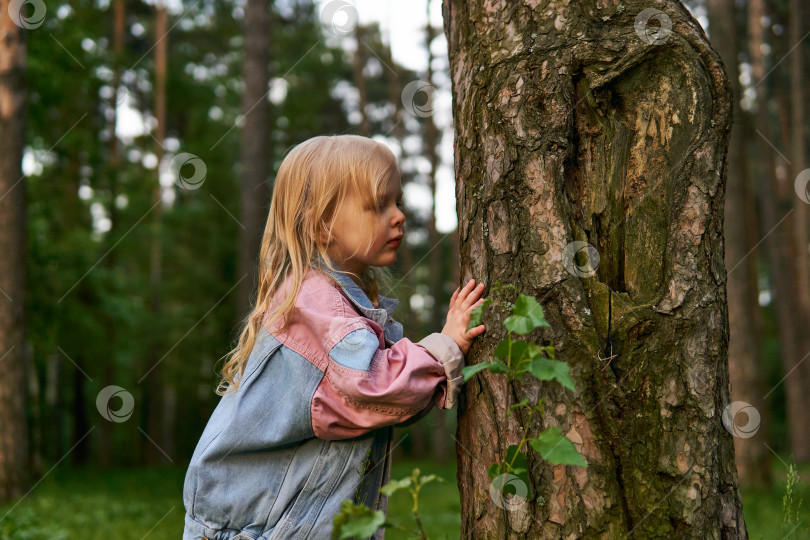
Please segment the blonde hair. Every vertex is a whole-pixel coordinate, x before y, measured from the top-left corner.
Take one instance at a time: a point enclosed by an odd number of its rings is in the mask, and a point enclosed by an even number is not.
[[[275,333],[287,329],[303,277],[309,266],[321,269],[318,254],[331,270],[352,276],[370,299],[377,299],[381,284],[388,289],[392,280],[387,269],[368,266],[360,275],[338,269],[326,253],[326,247],[333,237],[331,223],[336,211],[350,194],[359,197],[364,206],[378,207],[381,191],[396,164],[396,156],[383,144],[358,135],[315,136],[291,148],[282,162],[275,179],[269,213],[260,248],[257,295],[241,325],[242,330],[236,346],[227,354],[216,394],[223,396],[236,391],[259,332],[262,321],[271,306],[276,292],[292,272],[290,287],[283,304],[272,312],[267,327],[282,318],[283,324]],[[327,243],[321,241],[321,232],[327,233]],[[374,238],[369,238],[369,248]]]

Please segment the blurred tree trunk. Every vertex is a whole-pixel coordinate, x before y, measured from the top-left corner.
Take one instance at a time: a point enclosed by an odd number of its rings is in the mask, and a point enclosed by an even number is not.
[[[731,90],[717,55],[680,1],[657,2],[656,20],[644,22],[646,2],[626,1],[618,8],[587,0],[574,4],[545,4],[539,12],[534,1],[492,4],[445,0],[443,10],[449,50],[456,132],[455,155],[463,280],[507,283],[541,300],[551,327],[537,330],[555,345],[557,358],[568,362],[579,390],[574,394],[555,384],[507,384],[503,376],[482,372],[467,384],[460,408],[458,457],[462,515],[461,535],[467,538],[620,538],[632,531],[639,538],[747,538],[738,486],[732,437],[720,420],[729,401],[727,300],[722,228],[725,182],[725,157],[731,118]],[[546,399],[546,417],[525,427],[535,436],[545,427],[559,426],[588,462],[589,467],[551,466],[529,449],[530,499],[507,513],[489,495],[488,467],[520,440],[525,415],[504,417],[508,406],[527,397],[532,403],[539,397]],[[487,359],[504,334],[501,314],[487,310],[484,317],[488,330],[467,355],[470,364]],[[574,267],[564,248],[574,241],[589,242],[601,256],[593,276]]]
[[[272,31],[270,15],[272,0],[247,0],[245,7],[244,26],[244,44],[243,77],[245,85],[242,101],[242,114],[244,122],[241,137],[241,157],[239,181],[241,192],[241,205],[242,229],[240,233],[238,274],[240,278],[246,275],[250,277],[240,282],[238,289],[237,309],[240,316],[247,315],[255,298],[257,281],[258,257],[267,218],[270,196],[268,177],[273,154],[270,142],[270,109],[267,96],[270,79],[269,61],[270,57],[270,38]]]
[[[750,0],[748,6],[749,43],[753,78],[756,91],[756,107],[755,128],[758,133],[756,141],[760,147],[763,158],[760,174],[763,180],[758,183],[762,210],[763,234],[768,255],[770,280],[773,286],[782,360],[792,451],[797,460],[804,460],[810,451],[810,417],[804,402],[804,387],[800,360],[803,354],[799,347],[801,338],[796,319],[797,310],[795,264],[791,264],[793,255],[792,226],[795,217],[792,205],[781,203],[779,184],[776,173],[776,164],[773,146],[774,137],[767,105],[768,101],[765,66],[762,53],[763,31],[761,20],[765,13],[764,0]],[[770,389],[765,395],[767,399],[774,389]]]
[[[46,379],[45,388],[46,420],[41,425],[44,431],[43,440],[47,442],[45,449],[48,458],[56,462],[64,453],[64,399],[63,395],[66,377],[63,376],[63,364],[61,352],[51,352],[46,359]]]
[[[746,204],[750,198],[744,174],[748,167],[742,128],[743,115],[739,105],[741,94],[738,72],[738,46],[734,0],[709,0],[708,7],[711,41],[723,60],[733,91],[733,122],[729,145],[724,228],[726,251],[728,310],[730,332],[729,351],[729,369],[732,400],[750,403],[759,411],[761,419],[757,437],[735,437],[736,460],[740,483],[762,487],[770,486],[770,453],[763,442],[769,439],[767,433],[769,413],[763,396],[766,392],[758,333],[754,316],[760,308],[757,299],[758,292],[756,239],[749,239],[747,221],[756,221]]]
[[[364,29],[359,23],[354,27],[355,49],[352,66],[353,68],[353,82],[358,91],[358,109],[361,116],[361,120],[359,134],[366,137],[371,137],[371,127],[367,111],[368,101],[366,84],[363,72],[366,61],[366,57],[364,49]]]
[[[146,461],[151,464],[163,462],[167,451],[171,455],[170,448],[166,448],[167,441],[163,438],[167,428],[165,415],[166,409],[164,400],[167,392],[167,386],[161,374],[167,366],[159,366],[163,333],[159,331],[159,323],[161,315],[162,262],[162,186],[160,182],[160,173],[164,151],[163,146],[166,134],[166,84],[168,25],[168,13],[163,0],[158,0],[155,15],[155,91],[154,114],[156,119],[155,136],[156,144],[155,148],[158,164],[152,200],[154,208],[150,266],[150,312],[153,329],[149,352],[149,365],[153,367],[150,380],[144,387],[144,395],[149,404],[148,409],[146,436],[141,440],[146,450]],[[160,441],[160,447],[156,446],[155,441]]]
[[[402,104],[402,84],[398,71],[398,67],[393,58],[389,37],[388,44],[383,44],[383,57],[386,64],[388,79],[389,101],[393,104],[394,112],[392,119],[392,127],[389,132],[395,139],[400,150],[399,163],[403,186],[403,191],[409,181],[403,167],[407,159],[407,153],[404,142],[406,133],[404,124],[406,112]],[[418,321],[410,305],[410,299],[414,292],[414,281],[412,271],[414,267],[413,250],[407,239],[410,225],[414,221],[409,209],[405,207],[402,211],[406,214],[405,231],[405,237],[398,251],[398,267],[403,276],[401,280],[405,296],[400,295],[401,301],[398,307],[399,319],[414,341],[419,340],[418,333],[415,329]],[[406,428],[411,438],[410,457],[418,459],[424,458],[427,444],[426,427],[431,420],[422,420],[410,425]],[[427,418],[434,416],[433,410]]]
[[[0,270],[0,504],[24,494],[30,483],[28,445],[28,427],[26,422],[25,405],[26,401],[24,376],[25,348],[24,335],[26,216],[26,184],[21,167],[25,137],[25,112],[26,90],[25,86],[26,50],[23,30],[7,15],[11,15],[9,0],[0,0],[0,60],[0,139],[4,147],[0,155]],[[21,10],[23,6],[17,5],[16,9]]]
[[[806,84],[809,80],[804,65],[804,46],[799,46],[807,29],[805,12],[802,3],[798,0],[790,0],[790,20],[788,38],[791,43],[797,44],[790,54],[790,99],[792,112],[790,153],[792,164],[792,173],[789,180],[795,180],[807,166],[805,151],[805,130],[807,125],[806,106]],[[806,322],[810,320],[810,245],[808,241],[808,230],[810,226],[808,203],[791,193],[795,215],[794,227],[795,241],[794,257],[796,270],[796,297],[798,305],[797,320]],[[799,349],[801,366],[797,375],[805,389],[810,388],[810,332],[804,331],[799,333],[800,338]],[[806,430],[802,433],[801,453],[794,448],[796,460],[800,462],[810,462],[810,411],[806,405],[801,412]],[[810,184],[803,185],[806,197],[810,197]]]
[[[110,192],[108,209],[110,222],[110,228],[105,238],[109,245],[105,265],[109,272],[111,284],[115,284],[116,255],[115,246],[118,221],[117,208],[117,187],[120,168],[120,142],[116,134],[118,94],[121,84],[121,64],[124,47],[125,17],[125,0],[115,0],[114,4],[112,61],[113,66],[112,94],[109,100],[112,115],[109,124],[110,137],[109,142],[109,165],[107,175]],[[101,425],[101,438],[100,453],[98,462],[100,467],[105,468],[110,466],[114,459],[113,423],[104,421]],[[106,328],[106,345],[110,353],[110,358],[114,359],[117,354],[116,318],[113,313],[104,313]],[[115,380],[115,361],[103,362],[103,387],[113,385]],[[110,292],[115,295],[118,291],[114,289]]]
[[[155,105],[157,121],[156,136],[157,140],[156,153],[158,163],[163,164],[165,152],[164,144],[167,132],[167,77],[169,21],[167,8],[164,0],[159,0],[157,13],[158,19],[157,24],[159,39],[155,50],[156,56],[156,100]],[[175,440],[176,382],[169,376],[156,374],[162,390],[160,416],[160,431],[155,433],[159,438],[163,456],[172,461],[171,456],[175,454]],[[157,196],[162,199],[163,188],[160,184],[158,175],[158,187]],[[157,208],[157,217],[162,215],[162,201]],[[158,245],[162,247],[162,233],[158,238]],[[158,266],[162,269],[162,254]],[[169,366],[164,366],[164,374]]]
[[[425,153],[430,164],[428,179],[428,185],[431,196],[431,211],[427,222],[428,236],[430,279],[430,295],[434,301],[431,307],[431,327],[438,331],[444,326],[446,313],[442,302],[446,296],[444,289],[446,274],[444,262],[445,252],[441,245],[442,239],[436,226],[437,198],[436,178],[440,162],[439,155],[439,147],[441,135],[435,123],[432,110],[423,118]],[[438,463],[446,463],[448,456],[448,436],[446,428],[445,414],[433,414],[433,458]],[[433,66],[434,56],[430,47],[438,32],[430,23],[430,0],[426,2],[427,18],[425,47],[427,51],[427,61],[426,82],[431,93],[435,88]],[[426,106],[435,107],[429,101]]]

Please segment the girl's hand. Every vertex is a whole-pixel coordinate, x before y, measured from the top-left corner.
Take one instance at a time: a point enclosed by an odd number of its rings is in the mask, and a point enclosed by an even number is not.
[[[441,332],[451,337],[465,355],[468,351],[473,340],[485,331],[485,325],[481,325],[471,328],[468,332],[466,328],[471,316],[471,310],[483,303],[484,299],[479,299],[484,289],[484,284],[480,284],[474,288],[475,279],[471,279],[464,288],[456,289],[451,298],[446,323]]]

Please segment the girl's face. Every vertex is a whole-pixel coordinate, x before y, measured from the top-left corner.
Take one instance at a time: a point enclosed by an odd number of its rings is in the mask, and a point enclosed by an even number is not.
[[[347,194],[342,207],[337,209],[332,224],[333,239],[327,248],[327,252],[332,259],[345,270],[358,273],[370,266],[382,267],[395,263],[398,245],[389,242],[402,236],[405,216],[401,209],[402,205],[402,191],[400,173],[395,166],[379,198],[379,209],[363,205],[359,198],[351,194]],[[322,241],[326,242],[326,234],[323,233]],[[370,240],[370,248],[366,251]]]

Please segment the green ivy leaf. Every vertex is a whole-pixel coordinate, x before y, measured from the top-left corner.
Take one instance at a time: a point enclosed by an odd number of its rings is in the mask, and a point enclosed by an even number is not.
[[[553,464],[557,465],[562,464],[567,465],[588,466],[584,459],[577,451],[573,443],[567,438],[563,434],[561,429],[557,427],[550,427],[545,430],[537,437],[529,440],[530,445],[541,454],[543,458]]]
[[[430,482],[444,482],[444,479],[434,474],[429,474],[431,475],[426,475],[419,478],[419,486],[422,486]]]
[[[518,445],[512,445],[508,446],[506,454],[506,459],[507,463],[512,461],[514,457],[514,463],[512,463],[512,470],[506,471],[514,474],[518,474],[514,472],[514,468],[523,468],[524,470],[528,468],[527,459],[526,455],[522,452],[518,452]]]
[[[467,366],[461,369],[461,373],[464,377],[465,382],[469,380],[473,376],[480,371],[487,369],[490,362],[483,361],[476,364]]]
[[[520,294],[517,299],[511,316],[506,318],[503,323],[506,328],[515,333],[520,334],[527,334],[539,326],[550,326],[545,319],[542,306],[538,303],[534,297]]]
[[[401,489],[408,488],[412,485],[412,477],[408,477],[398,480],[393,480],[384,486],[379,489],[384,495],[390,496],[397,491]]]
[[[521,340],[513,342],[512,349],[512,360],[511,364],[516,372],[522,373],[525,369],[526,364],[537,355],[533,351],[538,347],[533,343],[527,343]]]
[[[340,511],[333,517],[333,525],[332,538],[338,540],[356,537],[363,538],[367,538],[371,536],[384,524],[386,519],[383,511],[373,511],[368,507],[364,505],[356,505],[349,499],[344,499],[342,503]]]
[[[514,404],[510,406],[506,413],[506,416],[510,416],[512,413],[514,409],[520,408],[528,405],[528,397],[520,402]]]
[[[498,374],[503,373],[507,373],[511,371],[510,367],[500,359],[497,359],[491,362],[487,362],[487,369],[492,373]]]
[[[471,312],[470,320],[466,328],[467,331],[481,324],[482,319],[483,315],[483,310],[492,302],[491,298],[487,297],[480,305],[472,309]]]
[[[502,463],[498,462],[497,463],[493,463],[489,468],[488,470],[488,474],[491,480],[492,480],[500,474],[501,474],[501,464]]]
[[[552,380],[556,380],[565,387],[573,391],[577,391],[575,385],[570,376],[570,368],[567,363],[559,361],[551,360],[544,358],[540,358],[532,361],[526,369],[536,378],[543,381]]]
[[[508,356],[510,337],[507,335],[496,347],[493,352],[493,355],[497,358],[504,360]]]

